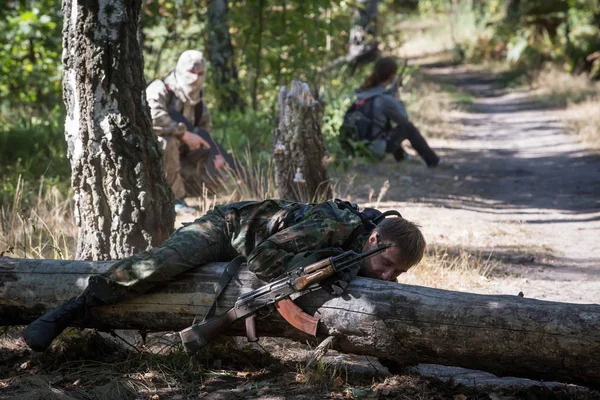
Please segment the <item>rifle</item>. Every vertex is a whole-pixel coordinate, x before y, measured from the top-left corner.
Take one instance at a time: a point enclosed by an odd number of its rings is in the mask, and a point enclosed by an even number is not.
[[[391,85],[389,90],[387,91],[392,95],[397,98],[397,93],[399,88],[404,85],[404,74],[408,64],[408,59],[405,59],[402,69],[399,74],[397,74]]]
[[[394,245],[390,244],[379,244],[376,248],[361,254],[350,250],[339,255],[321,260],[304,267],[295,268],[285,273],[269,284],[244,294],[237,299],[235,305],[223,314],[194,325],[181,331],[180,336],[187,353],[192,354],[206,346],[216,336],[239,319],[245,318],[247,338],[252,342],[258,341],[254,324],[256,312],[265,307],[273,305],[285,320],[293,326],[315,337],[319,319],[304,313],[289,297],[297,292],[301,296],[320,288],[319,283],[328,278],[354,268],[362,261],[377,254]]]
[[[209,143],[210,147],[209,149],[202,147],[200,150],[202,154],[201,154],[200,158],[213,159],[215,156],[220,154],[224,159],[230,168],[238,172],[244,171],[231,154],[215,141],[208,131],[194,125],[179,112],[172,107],[168,107],[168,112],[171,119],[179,124],[183,124],[187,130],[196,134]],[[212,162],[207,162],[205,166],[209,175],[213,178],[218,176],[217,172]]]
[[[153,130],[158,136],[177,134],[174,136],[182,137],[186,130],[186,126],[182,123],[181,122],[177,124],[166,128],[165,127],[153,126]]]

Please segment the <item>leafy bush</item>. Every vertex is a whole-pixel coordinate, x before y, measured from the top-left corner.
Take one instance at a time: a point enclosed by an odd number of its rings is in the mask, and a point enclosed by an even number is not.
[[[568,71],[578,73],[585,71],[589,72],[591,77],[599,78],[596,69],[600,63],[588,57],[600,49],[600,2],[596,0],[576,0],[570,1],[552,0],[507,1],[504,7],[499,7],[496,0],[478,2],[483,11],[489,28],[480,33],[477,39],[469,47],[467,53],[470,61],[479,62],[488,59],[497,60],[503,55],[510,64],[531,74],[545,63],[549,61],[562,66]]]
[[[0,38],[0,114],[35,115],[39,117],[62,101],[61,96],[61,39],[62,16],[60,10],[60,0],[37,0],[25,2],[18,1],[8,2],[0,11],[0,29],[3,33]]]
[[[48,183],[57,184],[63,193],[69,190],[70,174],[70,166],[66,154],[67,150],[63,130],[64,111],[57,107],[42,118],[34,117],[30,118],[20,117],[10,121],[0,121],[0,170],[0,205],[14,196],[19,177],[29,184],[38,182],[41,176]],[[25,187],[25,192],[35,192],[37,187]],[[28,198],[27,194],[24,198]]]

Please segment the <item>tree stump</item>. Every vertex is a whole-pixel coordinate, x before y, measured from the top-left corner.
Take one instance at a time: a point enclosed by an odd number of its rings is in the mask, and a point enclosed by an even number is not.
[[[273,148],[275,180],[279,198],[294,201],[307,203],[325,200],[330,198],[332,194],[326,166],[326,156],[321,128],[322,112],[322,106],[312,95],[307,84],[294,79],[289,90],[285,86],[281,87],[278,97],[279,113],[277,126],[274,132]]]

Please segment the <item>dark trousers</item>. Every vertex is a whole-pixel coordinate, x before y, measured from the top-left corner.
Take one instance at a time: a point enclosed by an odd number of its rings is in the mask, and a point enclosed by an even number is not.
[[[436,166],[439,162],[439,158],[433,150],[429,146],[426,141],[415,126],[410,121],[405,120],[389,131],[385,134],[387,145],[386,151],[393,154],[397,161],[404,159],[406,153],[403,151],[401,144],[403,140],[408,140],[419,155],[426,163],[430,167]]]

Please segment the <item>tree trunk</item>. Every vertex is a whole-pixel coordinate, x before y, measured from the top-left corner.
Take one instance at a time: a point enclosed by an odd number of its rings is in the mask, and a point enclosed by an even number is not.
[[[300,202],[309,202],[320,201],[330,198],[332,194],[326,167],[327,158],[325,153],[323,137],[321,131],[322,107],[320,103],[314,99],[307,84],[299,81],[292,81],[290,91],[282,85],[278,97],[279,110],[278,124],[274,132],[274,142],[273,150],[275,165],[275,181],[279,198]]]
[[[217,94],[219,98],[219,105],[228,111],[235,109],[243,110],[244,106],[243,101],[238,92],[239,86],[238,73],[235,65],[233,48],[229,33],[228,10],[228,0],[210,0],[208,7],[208,55],[214,74],[214,78],[217,89]]]
[[[308,313],[320,317],[318,338],[336,335],[335,348],[343,352],[369,355],[403,364],[432,363],[483,370],[496,374],[566,382],[598,387],[600,374],[600,306],[542,301],[513,296],[482,295],[463,293],[361,278],[356,278],[342,297],[332,297],[323,291],[317,291],[295,300]],[[213,290],[225,264],[213,264],[198,268],[148,294],[136,297],[113,306],[92,309],[84,326],[105,329],[179,330],[202,318],[212,303]],[[90,275],[105,272],[112,262],[36,260],[0,258],[0,325],[26,324],[63,301],[81,292]],[[227,288],[218,302],[218,315],[232,306],[239,295],[264,284],[251,273],[243,269]],[[276,314],[258,321],[259,334],[305,340],[310,338],[287,323]],[[226,334],[242,334],[244,323],[236,323]]]
[[[258,108],[258,87],[260,79],[261,71],[262,48],[263,28],[263,10],[264,12],[263,0],[258,0],[258,11],[257,9],[258,16],[257,21],[258,29],[257,44],[257,48],[255,64],[255,71],[252,88],[252,107],[255,112]]]
[[[514,27],[518,26],[521,14],[520,10],[521,8],[521,0],[507,0],[504,6],[504,22],[510,26],[514,26]]]
[[[64,96],[67,112],[65,132],[72,172],[76,221],[79,228],[77,258],[101,260],[121,258],[162,243],[172,231],[174,220],[171,192],[162,173],[160,147],[152,130],[145,94],[146,84],[143,75],[143,60],[137,30],[141,1],[93,0],[80,1],[64,0],[62,9],[64,17],[63,42]]]
[[[485,20],[486,14],[487,4],[486,0],[473,0],[472,3],[471,8],[475,18],[476,23],[480,23]]]
[[[349,39],[349,48],[347,60],[351,62],[353,68],[373,60],[378,56],[378,45],[375,39],[377,32],[377,20],[379,0],[356,0],[358,6],[354,13],[354,23],[350,31]]]

